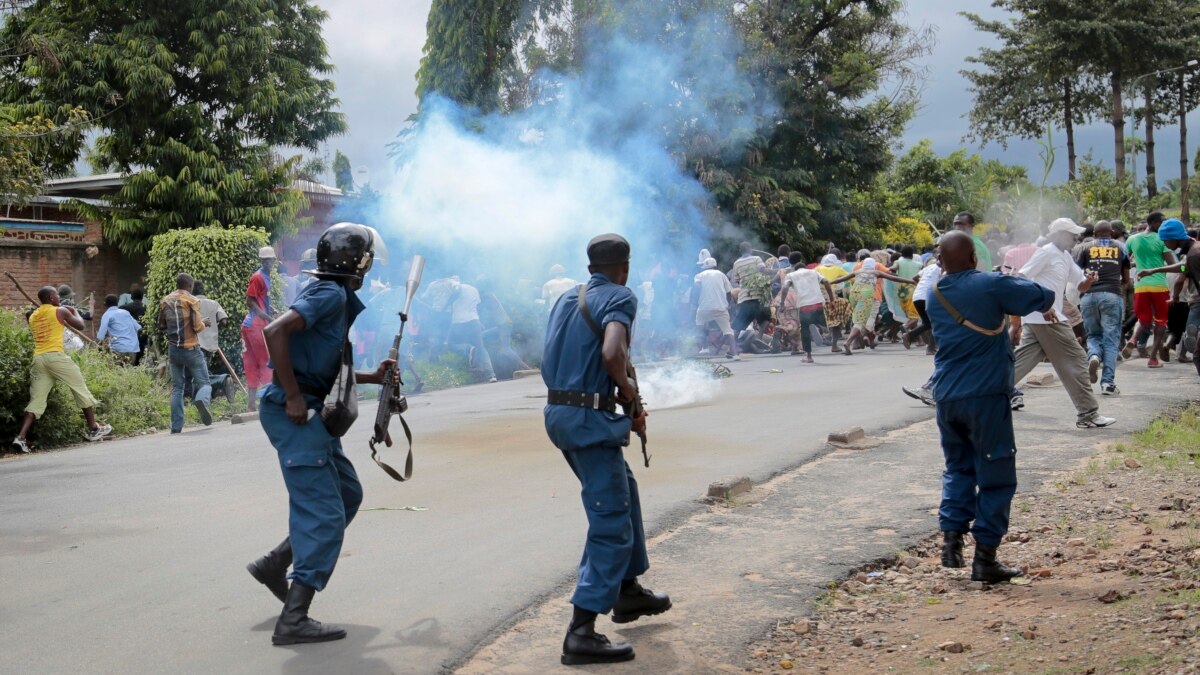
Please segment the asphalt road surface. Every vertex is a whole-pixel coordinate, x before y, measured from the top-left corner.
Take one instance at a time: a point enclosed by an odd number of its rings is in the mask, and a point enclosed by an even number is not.
[[[244,565],[273,546],[286,533],[287,499],[273,450],[257,423],[188,429],[180,436],[155,434],[0,461],[0,672],[237,673],[291,672],[432,673],[454,666],[494,637],[519,613],[558,593],[573,579],[586,527],[576,480],[542,430],[540,377],[414,397],[409,415],[417,456],[413,481],[396,485],[370,461],[366,443],[371,405],[344,442],[364,484],[365,502],[351,528],[331,585],[313,602],[313,617],[346,626],[350,637],[340,642],[284,648],[272,647],[269,638],[280,604],[245,572]],[[789,357],[753,357],[731,365],[735,377],[718,381],[684,381],[649,404],[653,467],[644,470],[634,447],[626,454],[639,479],[649,533],[678,526],[705,507],[698,501],[711,481],[738,474],[760,482],[826,453],[826,434],[856,425],[877,432],[929,419],[933,411],[901,395],[899,385],[924,382],[932,360],[889,346],[851,357],[817,354],[818,364],[806,366]],[[1061,387],[1050,393],[1063,426],[1073,424]],[[853,461],[837,479],[851,486],[858,479]],[[700,399],[662,410],[663,396]],[[391,464],[404,461],[398,449],[392,449]],[[1149,391],[1154,378],[1137,372]],[[1121,417],[1116,405],[1104,410]]]

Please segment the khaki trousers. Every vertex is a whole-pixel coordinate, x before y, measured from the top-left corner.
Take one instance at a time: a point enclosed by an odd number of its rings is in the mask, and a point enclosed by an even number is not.
[[[1066,321],[1053,324],[1023,324],[1020,343],[1015,352],[1015,382],[1019,383],[1045,358],[1049,359],[1054,369],[1076,408],[1079,419],[1087,419],[1098,413],[1098,403],[1092,391],[1088,368],[1088,356],[1076,339],[1072,330]]]
[[[97,403],[87,387],[79,368],[71,358],[62,352],[50,352],[33,357],[31,371],[31,388],[30,401],[24,411],[34,414],[35,418],[40,418],[44,413],[47,406],[48,397],[56,381],[62,382],[68,387],[77,406],[83,409],[94,407]]]

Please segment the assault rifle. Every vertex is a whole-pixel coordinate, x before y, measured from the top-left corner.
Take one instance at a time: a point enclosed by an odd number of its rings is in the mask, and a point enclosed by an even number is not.
[[[628,377],[635,388],[636,393],[632,401],[626,404],[622,404],[627,415],[634,419],[640,417],[644,411],[644,403],[637,380],[637,373],[632,361],[632,357],[628,355],[627,368]],[[644,427],[641,432],[636,432],[641,442],[641,449],[644,460],[645,467],[650,467],[650,458],[647,447],[648,438]]]
[[[412,434],[402,414],[409,408],[401,388],[403,384],[399,375],[403,369],[400,360],[400,348],[410,309],[420,283],[425,262],[422,256],[416,255],[413,259],[406,285],[406,301],[399,314],[400,326],[387,357],[394,362],[385,370],[372,437],[369,442],[372,458],[379,466],[395,480],[402,482],[411,477],[413,460],[412,451]],[[388,429],[393,413],[398,417],[407,438],[409,446],[405,469],[403,475],[377,458],[377,443],[383,443],[388,447],[392,446],[392,440]]]

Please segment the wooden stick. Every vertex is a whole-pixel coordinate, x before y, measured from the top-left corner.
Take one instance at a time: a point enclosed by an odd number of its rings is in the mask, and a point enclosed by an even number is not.
[[[40,307],[41,303],[29,295],[23,288],[17,279],[7,270],[4,274],[13,282],[19,292],[31,303],[36,307]],[[70,326],[64,325],[65,328],[78,336],[88,343],[94,346],[98,346],[98,344],[94,339]]]
[[[233,378],[236,384],[248,395],[249,395],[248,389],[246,387],[238,377],[235,371],[219,346],[218,345],[217,352],[221,360],[227,369],[229,376]]]

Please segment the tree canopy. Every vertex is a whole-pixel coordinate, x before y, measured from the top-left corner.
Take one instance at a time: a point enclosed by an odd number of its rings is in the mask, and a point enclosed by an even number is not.
[[[184,0],[175,3],[47,0],[17,10],[0,30],[0,44],[46,44],[46,49],[26,50],[0,62],[0,99],[23,117],[38,115],[55,123],[67,123],[72,110],[81,109],[98,132],[89,159],[97,166],[129,175],[124,187],[109,199],[109,209],[90,214],[103,220],[106,238],[128,252],[148,250],[153,236],[171,229],[242,225],[276,231],[289,225],[303,204],[302,194],[286,189],[295,165],[270,162],[272,146],[288,146],[314,150],[320,142],[346,129],[328,77],[332,69],[320,28],[325,12],[305,0]],[[65,172],[86,150],[83,134],[59,135],[47,162],[51,171]]]

